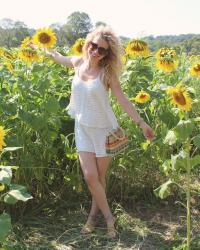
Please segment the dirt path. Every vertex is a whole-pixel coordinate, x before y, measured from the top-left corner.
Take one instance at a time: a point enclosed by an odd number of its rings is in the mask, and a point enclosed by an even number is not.
[[[146,204],[143,205],[139,204],[135,205],[133,209],[126,210],[117,204],[115,204],[114,210],[117,217],[117,224],[118,236],[116,240],[107,240],[105,236],[106,230],[105,225],[102,221],[102,217],[99,217],[98,227],[93,234],[85,236],[80,236],[80,230],[86,219],[86,212],[82,209],[75,211],[67,210],[63,208],[59,209],[44,208],[39,215],[30,215],[23,218],[22,222],[15,223],[14,228],[14,232],[11,238],[14,245],[12,249],[23,250],[53,250],[96,249],[104,250],[105,249],[113,249],[118,250],[122,249],[147,250],[158,250],[181,249],[176,247],[183,242],[186,234],[186,230],[185,211],[178,205],[169,206],[168,204],[163,203],[155,206]],[[200,210],[193,210],[193,230],[192,235],[196,237],[200,231]],[[192,250],[200,250],[200,238],[195,240]]]

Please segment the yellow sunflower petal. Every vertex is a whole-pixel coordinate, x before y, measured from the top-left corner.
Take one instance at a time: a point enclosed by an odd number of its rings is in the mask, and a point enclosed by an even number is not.
[[[194,76],[200,77],[200,63],[198,63],[194,65],[190,68],[190,73],[193,77]]]
[[[0,47],[0,57],[2,57],[4,53],[5,49],[2,47]]]
[[[156,65],[157,68],[160,69],[165,72],[170,72],[174,71],[177,67],[178,65],[176,61],[169,60],[165,60],[161,59],[163,60],[157,60]]]
[[[84,43],[85,43],[85,39],[84,38],[80,38],[79,39],[78,38],[74,44],[73,46],[72,44],[71,50],[72,54],[78,55],[82,55],[82,51]]]
[[[6,134],[6,131],[5,131],[3,126],[0,126],[0,151],[2,151],[3,147],[7,145],[5,143],[4,140]]]
[[[20,47],[23,48],[27,48],[29,43],[33,40],[28,36],[27,37],[26,36],[22,42]]]
[[[10,61],[6,61],[5,64],[7,68],[10,73],[13,73],[14,68],[11,62]]]
[[[5,59],[11,60],[15,59],[15,58],[12,53],[12,52],[2,47],[0,49],[0,56],[4,58]]]
[[[0,191],[3,191],[5,189],[5,185],[2,183],[0,183]]]

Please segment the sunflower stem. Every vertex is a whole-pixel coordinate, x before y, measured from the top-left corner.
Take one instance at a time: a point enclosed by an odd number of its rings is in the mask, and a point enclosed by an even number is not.
[[[186,191],[187,209],[187,250],[190,250],[191,234],[191,213],[190,209],[191,201],[191,169],[190,152],[190,139],[188,138],[186,142],[187,161],[187,165],[186,167],[187,171],[186,180]],[[188,119],[188,116],[187,117]]]

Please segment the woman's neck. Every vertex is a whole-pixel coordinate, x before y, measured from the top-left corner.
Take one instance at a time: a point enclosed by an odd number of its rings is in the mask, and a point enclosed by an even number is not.
[[[92,61],[87,59],[83,61],[83,69],[87,71],[96,71],[101,69],[101,68],[98,63],[99,62],[90,62]]]

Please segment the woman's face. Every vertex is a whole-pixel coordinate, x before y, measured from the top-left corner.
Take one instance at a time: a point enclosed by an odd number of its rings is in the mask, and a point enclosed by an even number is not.
[[[88,51],[88,55],[91,60],[99,61],[106,56],[107,56],[109,47],[108,43],[103,39],[101,37],[97,36],[93,38],[92,41],[89,42]]]

